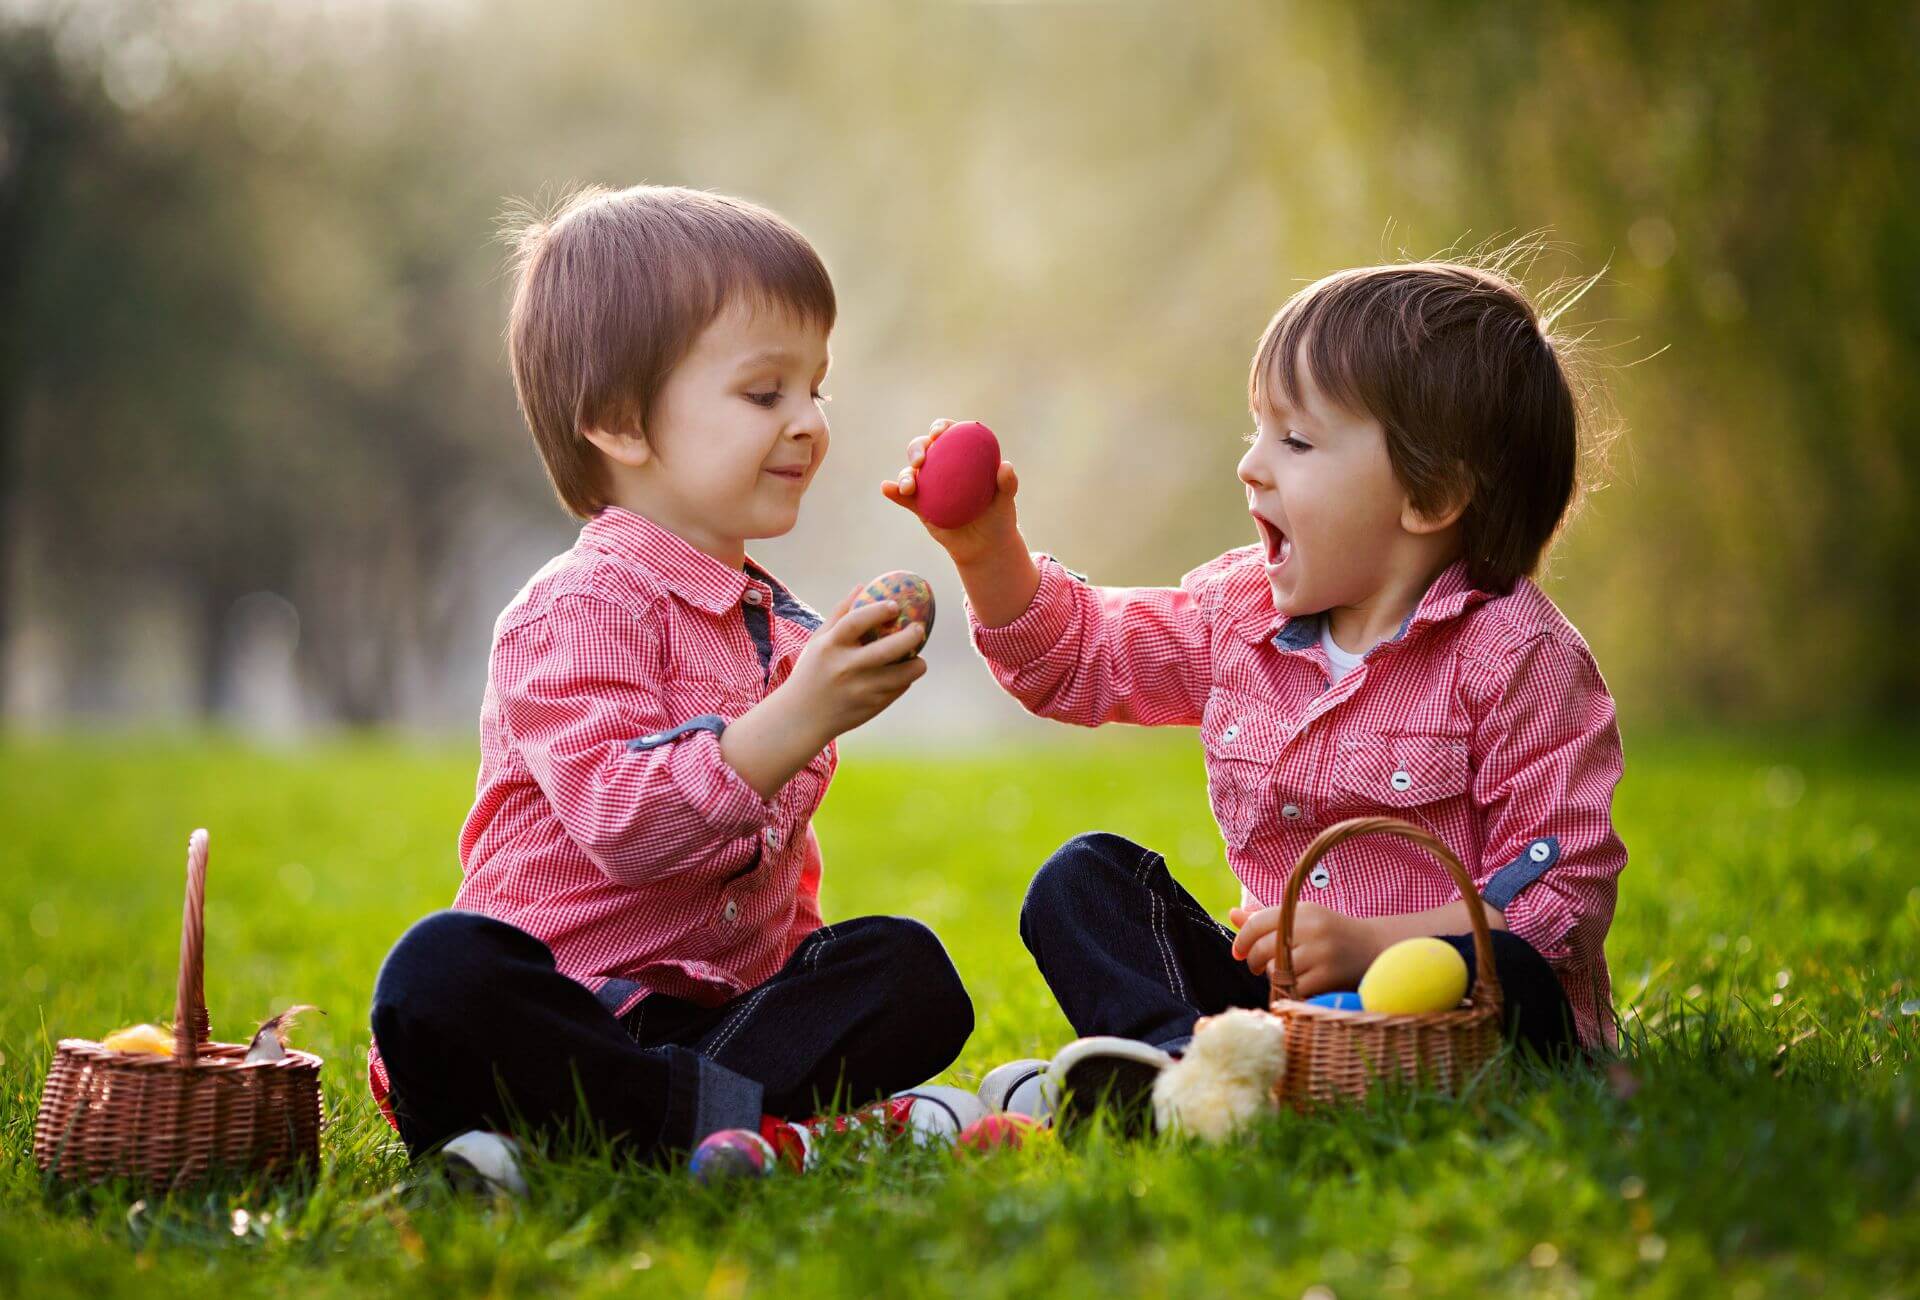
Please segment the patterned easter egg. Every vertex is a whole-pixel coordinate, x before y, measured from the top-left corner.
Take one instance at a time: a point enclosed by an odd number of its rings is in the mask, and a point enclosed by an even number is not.
[[[698,1182],[707,1185],[736,1180],[766,1177],[775,1167],[775,1155],[770,1145],[756,1133],[741,1129],[727,1129],[712,1133],[698,1144],[691,1156],[688,1170]]]
[[[861,639],[864,644],[902,630],[914,623],[922,624],[928,637],[931,633],[935,616],[935,603],[932,589],[925,579],[909,571],[894,571],[882,575],[866,585],[854,600],[853,609],[887,600],[897,601],[900,610],[894,619],[875,628]]]

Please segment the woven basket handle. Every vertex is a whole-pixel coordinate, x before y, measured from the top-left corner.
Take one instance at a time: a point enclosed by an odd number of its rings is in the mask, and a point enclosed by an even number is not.
[[[1393,833],[1426,849],[1446,866],[1468,904],[1476,957],[1475,982],[1468,995],[1471,1005],[1500,1008],[1502,998],[1484,902],[1461,862],[1441,840],[1423,828],[1398,818],[1379,816],[1351,818],[1326,829],[1307,847],[1288,879],[1283,895],[1279,945],[1276,960],[1269,966],[1271,1001],[1292,1000],[1296,989],[1292,950],[1295,909],[1303,885],[1311,869],[1336,846],[1359,836],[1375,832]]]
[[[208,858],[208,831],[197,829],[191,833],[188,849],[186,884],[174,1026],[176,1063],[190,1068],[197,1061],[200,1045],[209,1037],[209,1023],[203,984],[204,962],[204,911],[205,875]]]

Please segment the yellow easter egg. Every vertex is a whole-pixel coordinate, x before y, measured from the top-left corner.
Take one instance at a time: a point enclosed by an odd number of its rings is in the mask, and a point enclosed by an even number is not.
[[[101,1043],[107,1050],[160,1055],[171,1055],[174,1048],[174,1036],[172,1031],[152,1024],[143,1023],[119,1030],[106,1036]]]
[[[1358,990],[1365,1011],[1386,1014],[1423,1014],[1449,1010],[1456,1006],[1466,993],[1468,977],[1465,961],[1453,946],[1434,937],[1418,937],[1395,943],[1378,955],[1361,981]]]

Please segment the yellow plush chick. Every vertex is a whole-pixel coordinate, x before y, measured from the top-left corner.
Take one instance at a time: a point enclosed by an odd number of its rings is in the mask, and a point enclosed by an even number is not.
[[[148,1023],[143,1023],[116,1031],[106,1036],[102,1041],[102,1047],[113,1051],[162,1055],[172,1055],[174,1048],[174,1035],[171,1030]]]
[[[1454,946],[1434,937],[1418,937],[1395,943],[1379,954],[1362,978],[1358,991],[1365,1011],[1386,1014],[1421,1014],[1445,1011],[1454,1008],[1466,993],[1468,978],[1465,962]]]

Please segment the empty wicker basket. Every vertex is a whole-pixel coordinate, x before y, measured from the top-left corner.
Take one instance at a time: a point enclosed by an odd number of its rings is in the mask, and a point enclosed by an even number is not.
[[[204,897],[208,836],[199,829],[190,838],[172,1056],[113,1051],[85,1039],[61,1039],[44,1088],[33,1146],[39,1167],[65,1180],[88,1182],[116,1176],[139,1180],[158,1190],[184,1186],[215,1172],[277,1176],[317,1167],[322,1114],[318,1056],[290,1049],[278,1060],[245,1064],[246,1046],[209,1042],[203,982]]]
[[[1273,1089],[1278,1102],[1296,1109],[1361,1100],[1375,1087],[1421,1086],[1456,1095],[1494,1059],[1500,1047],[1502,999],[1483,902],[1460,861],[1435,835],[1400,819],[1375,816],[1350,819],[1326,829],[1307,847],[1284,888],[1278,956],[1271,969],[1271,1011],[1286,1027],[1287,1066]],[[1379,832],[1396,834],[1426,848],[1448,868],[1469,908],[1474,939],[1475,979],[1464,1003],[1454,1009],[1428,1014],[1391,1014],[1334,1010],[1297,1000],[1292,951],[1294,914],[1301,888],[1311,869],[1333,848],[1360,835]]]

